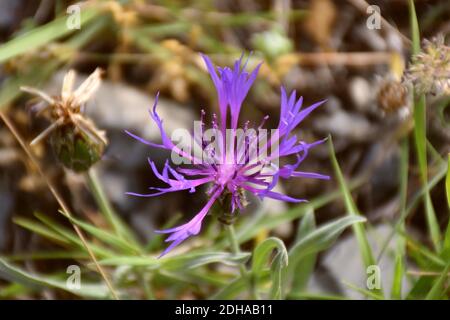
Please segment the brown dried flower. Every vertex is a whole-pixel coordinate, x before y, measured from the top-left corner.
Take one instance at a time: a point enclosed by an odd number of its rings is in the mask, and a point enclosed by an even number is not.
[[[85,104],[93,95],[99,87],[101,83],[101,71],[98,67],[76,90],[73,90],[76,74],[74,70],[69,71],[64,78],[60,96],[51,96],[44,92],[34,88],[28,87],[21,87],[21,90],[37,96],[43,101],[32,108],[39,114],[48,111],[48,116],[52,122],[50,126],[38,135],[29,145],[34,145],[46,138],[50,136],[50,142],[59,160],[67,167],[76,171],[84,171],[101,158],[107,143],[105,132],[97,129],[94,123],[83,115]]]

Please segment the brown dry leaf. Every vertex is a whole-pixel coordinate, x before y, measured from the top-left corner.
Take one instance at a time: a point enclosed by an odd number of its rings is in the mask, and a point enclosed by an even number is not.
[[[304,24],[305,30],[321,47],[326,48],[329,46],[330,37],[334,23],[336,19],[336,8],[332,0],[312,0],[310,5],[309,12]]]

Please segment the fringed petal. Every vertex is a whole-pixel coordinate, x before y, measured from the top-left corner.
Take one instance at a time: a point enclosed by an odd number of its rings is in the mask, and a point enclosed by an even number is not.
[[[222,192],[223,189],[218,188],[211,197],[207,203],[200,212],[196,215],[187,223],[177,227],[169,229],[163,230],[157,230],[154,232],[165,234],[172,234],[164,242],[173,242],[161,253],[160,257],[164,256],[176,246],[191,236],[196,235],[200,232],[202,224],[203,219],[207,214],[211,207]]]

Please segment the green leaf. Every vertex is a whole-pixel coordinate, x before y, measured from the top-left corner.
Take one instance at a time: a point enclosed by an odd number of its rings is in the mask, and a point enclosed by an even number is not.
[[[104,299],[109,297],[109,290],[105,285],[101,284],[81,282],[80,289],[71,289],[66,285],[66,281],[52,279],[47,275],[31,274],[19,268],[8,263],[4,258],[0,257],[0,278],[1,278],[14,283],[19,283],[34,290],[39,290],[43,288],[57,288],[71,293],[81,297],[87,298]]]
[[[227,252],[198,252],[196,253],[191,253],[183,254],[172,257],[164,257],[159,259],[155,256],[118,256],[100,260],[99,263],[103,265],[118,266],[124,265],[133,266],[145,266],[151,269],[155,269],[159,268],[165,270],[178,270],[193,269],[205,265],[213,263],[220,263],[234,266],[246,261],[250,257],[249,253],[244,253],[234,254]]]
[[[446,258],[450,259],[450,216],[449,218],[445,235],[443,248],[443,252],[444,258]],[[445,184],[446,186],[446,192],[448,208],[450,211],[450,155],[449,153],[448,158],[447,172]]]
[[[78,251],[72,250],[57,250],[53,249],[46,251],[36,251],[24,253],[18,253],[6,256],[10,262],[11,261],[34,260],[61,260],[65,259],[70,260],[82,260],[90,258],[88,254],[84,251],[76,250]]]
[[[349,216],[361,216],[354,202],[337,160],[336,157],[332,140],[331,136],[329,139],[329,146],[330,154],[335,174],[338,180],[339,186],[342,193],[347,211]],[[362,258],[364,263],[366,267],[376,264],[373,253],[368,241],[366,231],[363,225],[359,224],[353,224],[353,228],[359,247]]]
[[[412,54],[416,54],[420,52],[420,35],[419,26],[416,13],[414,2],[414,0],[409,0],[409,8],[410,20],[412,39]]]
[[[37,218],[51,229],[68,240],[72,243],[77,245],[80,248],[85,249],[84,245],[74,231],[60,225],[53,220],[48,217],[44,215],[39,213],[34,213]],[[104,258],[106,257],[115,256],[112,252],[105,248],[89,243],[89,246],[95,254],[100,256]]]
[[[426,300],[436,300],[441,298],[444,294],[444,290],[445,282],[446,282],[449,275],[448,275],[450,271],[450,261],[449,261],[439,277],[434,284],[429,292],[426,297]]]
[[[278,252],[273,260],[271,267],[271,273],[272,285],[270,293],[270,298],[274,300],[279,300],[283,299],[284,294],[282,284],[282,276],[283,270],[287,265],[287,252],[285,258],[283,253]]]
[[[72,58],[73,53],[82,46],[92,39],[104,28],[107,23],[108,19],[102,16],[83,27],[83,32],[77,33],[64,43],[64,45],[71,49],[51,60],[43,62],[39,58],[33,59],[23,72],[23,74],[16,74],[11,76],[5,80],[0,91],[0,109],[7,106],[21,94],[20,87],[25,85],[30,86],[36,86],[40,85],[52,75],[57,68]]]
[[[242,277],[238,277],[210,298],[213,300],[225,300],[236,299],[236,298],[240,293],[246,289],[248,281],[244,278]]]
[[[413,254],[418,254],[426,259],[424,266],[429,267],[430,264],[434,266],[445,267],[446,263],[440,256],[430,250],[425,246],[416,241],[409,235],[399,230],[398,234],[402,236],[406,239],[408,247],[412,255]],[[419,265],[419,261],[415,261],[418,263]]]
[[[155,256],[113,256],[103,259],[99,260],[99,264],[103,265],[112,266],[135,266],[133,267],[145,266],[149,269],[153,269],[160,268],[162,261]]]
[[[98,239],[116,248],[122,250],[126,254],[139,254],[140,252],[139,248],[136,248],[135,246],[124,239],[118,237],[110,232],[100,229],[90,224],[74,218],[66,214],[60,210],[61,215],[62,214],[73,223],[77,225]]]
[[[320,294],[307,292],[299,292],[297,293],[290,293],[287,298],[289,299],[300,300],[308,299],[313,300],[348,300],[350,299],[342,296],[324,294]]]
[[[111,225],[119,238],[126,239],[129,244],[135,249],[140,251],[140,247],[139,243],[135,238],[134,234],[130,231],[128,227],[122,220],[115,211],[111,205],[105,193],[94,169],[91,168],[86,175],[89,187],[102,213]]]
[[[271,237],[266,239],[258,245],[255,249],[253,254],[252,265],[252,271],[255,276],[258,277],[261,275],[263,268],[269,257],[272,251],[276,249],[280,253],[281,253],[287,264],[288,258],[288,254],[284,244],[282,240],[275,237]]]
[[[450,209],[450,154],[448,154],[448,159],[447,172],[445,186],[446,184],[446,192],[448,208]]]
[[[417,155],[422,182],[424,188],[427,184],[428,176],[426,144],[426,100],[425,95],[416,96],[414,93],[415,100],[414,105],[414,133]],[[441,235],[435,212],[428,189],[427,188],[424,197],[425,211],[427,223],[431,238],[436,251],[440,251],[440,243]],[[420,36],[419,27],[413,0],[409,0],[410,21],[412,33],[412,53],[417,55],[420,51]]]
[[[435,174],[426,185],[426,186],[421,188],[414,194],[407,207],[401,215],[396,223],[394,228],[386,239],[381,246],[381,250],[379,256],[381,257],[386,250],[388,246],[396,232],[401,232],[401,227],[404,222],[408,216],[417,206],[425,193],[426,189],[431,190],[438,185],[439,182],[444,178],[447,171],[447,164],[440,166]]]
[[[402,291],[402,285],[403,277],[405,269],[404,262],[404,251],[400,251],[400,249],[398,249],[397,253],[396,251],[394,270],[394,274],[391,292],[391,295],[392,299],[401,299]]]
[[[24,34],[21,34],[11,40],[0,46],[0,64],[16,56],[38,48],[50,42],[74,32],[75,31],[66,27],[67,17],[64,16],[50,22],[45,25],[36,28]],[[98,10],[86,9],[81,11],[81,24],[84,24],[93,19],[98,14]]]
[[[14,217],[16,218],[13,218],[14,223],[26,229],[52,241],[67,245],[71,243],[71,242],[64,237],[59,234],[58,233],[51,230],[42,224],[38,222],[30,220],[30,219],[18,217]]]
[[[365,217],[355,216],[346,216],[330,222],[305,235],[298,240],[289,251],[289,263],[284,281],[285,283],[289,283],[294,276],[299,262],[305,257],[314,253],[317,253],[326,249],[331,246],[341,233],[348,227],[357,223],[361,223],[366,221]]]
[[[400,215],[398,223],[399,227],[398,227],[401,232],[405,232],[405,226],[403,218],[406,214],[407,193],[408,183],[409,150],[409,142],[406,137],[401,141],[400,168],[400,173],[399,177],[400,183]],[[402,284],[405,271],[404,261],[405,257],[405,241],[403,237],[399,236],[396,243],[395,260],[392,285],[391,290],[391,298],[396,299],[401,299],[402,295]],[[381,260],[381,253],[380,256],[377,260]]]
[[[288,264],[288,253],[282,240],[275,237],[270,237],[261,242],[254,250],[252,262],[252,275],[255,286],[258,286],[259,279],[261,278],[263,269],[273,250],[277,250],[277,254],[271,263],[272,269],[271,276],[272,274],[272,284],[271,297],[274,299],[281,299],[283,294],[281,284],[281,275],[283,270]]]
[[[345,281],[343,281],[344,285],[345,285],[351,289],[364,295],[367,297],[372,298],[376,300],[383,300],[383,296],[378,293],[377,292],[376,290],[370,291],[366,289],[364,289],[352,284]]]
[[[301,293],[307,287],[308,281],[313,272],[316,261],[317,256],[317,252],[314,252],[305,256],[297,262],[297,266],[293,266],[295,276],[293,277],[293,281],[290,295],[291,294]],[[300,222],[298,230],[297,235],[295,242],[297,242],[302,238],[313,232],[316,228],[315,218],[314,215],[314,210],[309,210]]]
[[[203,253],[192,254],[188,254],[185,256],[179,256],[164,262],[163,267],[168,270],[173,269],[192,269],[197,268],[201,266],[213,263],[219,263],[231,266],[237,266],[246,262],[250,258],[250,254],[247,252],[236,253],[222,252],[201,252]]]
[[[257,215],[240,228],[237,233],[238,242],[242,243],[251,239],[258,235],[262,231],[267,230],[271,230],[284,223],[292,221],[301,217],[309,211],[318,209],[339,198],[341,192],[335,191],[315,198],[308,202],[308,204],[304,204],[298,205],[280,214],[274,215],[265,214],[265,212],[261,212],[261,214]],[[226,240],[218,243],[217,247],[221,248],[227,244]],[[354,181],[351,187],[355,187],[361,183],[361,181]]]

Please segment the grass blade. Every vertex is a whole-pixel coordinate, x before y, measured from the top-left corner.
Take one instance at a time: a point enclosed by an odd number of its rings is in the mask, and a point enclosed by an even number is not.
[[[349,216],[361,216],[354,202],[337,160],[335,154],[334,148],[331,137],[329,139],[329,147],[332,163],[339,185],[345,204]],[[376,264],[371,248],[367,239],[365,228],[360,224],[354,224],[353,227],[364,263],[367,266]]]
[[[283,280],[286,287],[289,284],[295,276],[295,271],[300,261],[310,255],[324,250],[331,246],[343,231],[348,227],[356,223],[366,222],[365,217],[355,216],[346,216],[330,222],[320,227],[299,239],[292,247],[289,251],[289,264]]]
[[[415,100],[414,105],[414,133],[418,162],[423,186],[427,185],[428,176],[426,142],[426,100],[425,95],[416,96],[414,93]],[[429,190],[427,188],[424,195],[425,210],[427,223],[431,238],[436,251],[440,251],[440,242],[441,236],[439,226],[431,199]],[[417,17],[413,0],[409,0],[409,5],[410,21],[412,33],[412,54],[418,54],[420,51],[420,35]]]
[[[35,221],[28,219],[20,217],[16,217],[12,219],[16,224],[32,232],[50,240],[54,242],[60,243],[68,246],[71,242],[66,238],[62,236],[58,233],[51,230],[45,226]]]
[[[337,160],[334,149],[333,142],[330,136],[328,141],[330,154],[335,174],[338,180],[339,186],[342,193],[347,211],[349,216],[357,217],[361,215],[354,202]],[[363,225],[359,224],[353,224],[352,228],[354,232],[364,264],[366,268],[372,265],[376,265],[376,261],[375,259],[367,237],[366,231]],[[382,290],[377,290],[377,293],[381,293]]]
[[[107,231],[98,228],[90,224],[77,219],[67,215],[62,211],[59,212],[66,216],[73,223],[77,225],[98,239],[116,248],[122,250],[126,254],[140,254],[139,248],[137,248],[124,239],[120,238],[113,234]]]
[[[67,17],[64,16],[37,28],[16,37],[4,44],[0,46],[0,64],[16,56],[38,48],[50,42],[74,32],[74,30],[66,27]],[[97,15],[98,11],[91,9],[85,9],[87,10],[82,10],[80,19],[81,25],[91,20]]]
[[[35,215],[39,220],[57,233],[62,236],[69,241],[74,244],[81,248],[85,248],[82,242],[76,234],[69,229],[62,226],[57,223],[53,220],[44,215],[39,213],[35,213]],[[115,255],[108,250],[97,245],[93,245],[92,242],[89,246],[95,254],[99,255],[102,257],[109,257]]]
[[[450,216],[449,219],[444,239],[443,252],[444,258],[450,259]],[[450,153],[448,156],[448,161],[446,179],[445,183],[446,187],[446,192],[448,208],[450,211]]]
[[[448,274],[450,270],[450,261],[449,261],[439,277],[433,285],[426,297],[426,300],[436,300],[441,298],[444,294],[444,289],[445,283],[448,277]]]
[[[66,285],[66,281],[52,279],[47,275],[31,274],[17,267],[10,264],[4,259],[0,257],[0,278],[16,283],[19,283],[34,290],[38,290],[44,288],[57,288],[85,298],[105,299],[109,297],[109,291],[106,285],[100,284],[91,284],[83,282],[79,289],[71,289]]]
[[[405,138],[401,141],[400,160],[400,206],[400,222],[398,227],[401,232],[405,232],[405,224],[401,217],[406,215],[407,194],[408,182],[409,147],[409,142],[407,138]],[[405,251],[405,246],[406,244],[404,238],[400,236],[397,240],[395,256],[394,273],[391,291],[391,298],[396,299],[401,299],[402,295],[402,284],[405,271],[404,261]]]
[[[95,171],[91,168],[87,174],[87,180],[91,191],[101,211],[105,217],[114,229],[117,235],[118,236],[123,239],[126,239],[134,245],[132,246],[139,248],[138,242],[133,234],[114,210],[108,200],[99,180]]]
[[[302,293],[305,288],[307,287],[308,281],[314,270],[314,267],[316,263],[317,253],[318,252],[314,252],[305,256],[298,261],[296,267],[294,266],[295,272],[294,270],[295,275],[293,278],[292,288],[290,294]],[[309,210],[306,214],[301,221],[298,228],[297,237],[295,242],[298,242],[301,238],[305,237],[311,233],[316,229],[316,224],[313,210]]]

